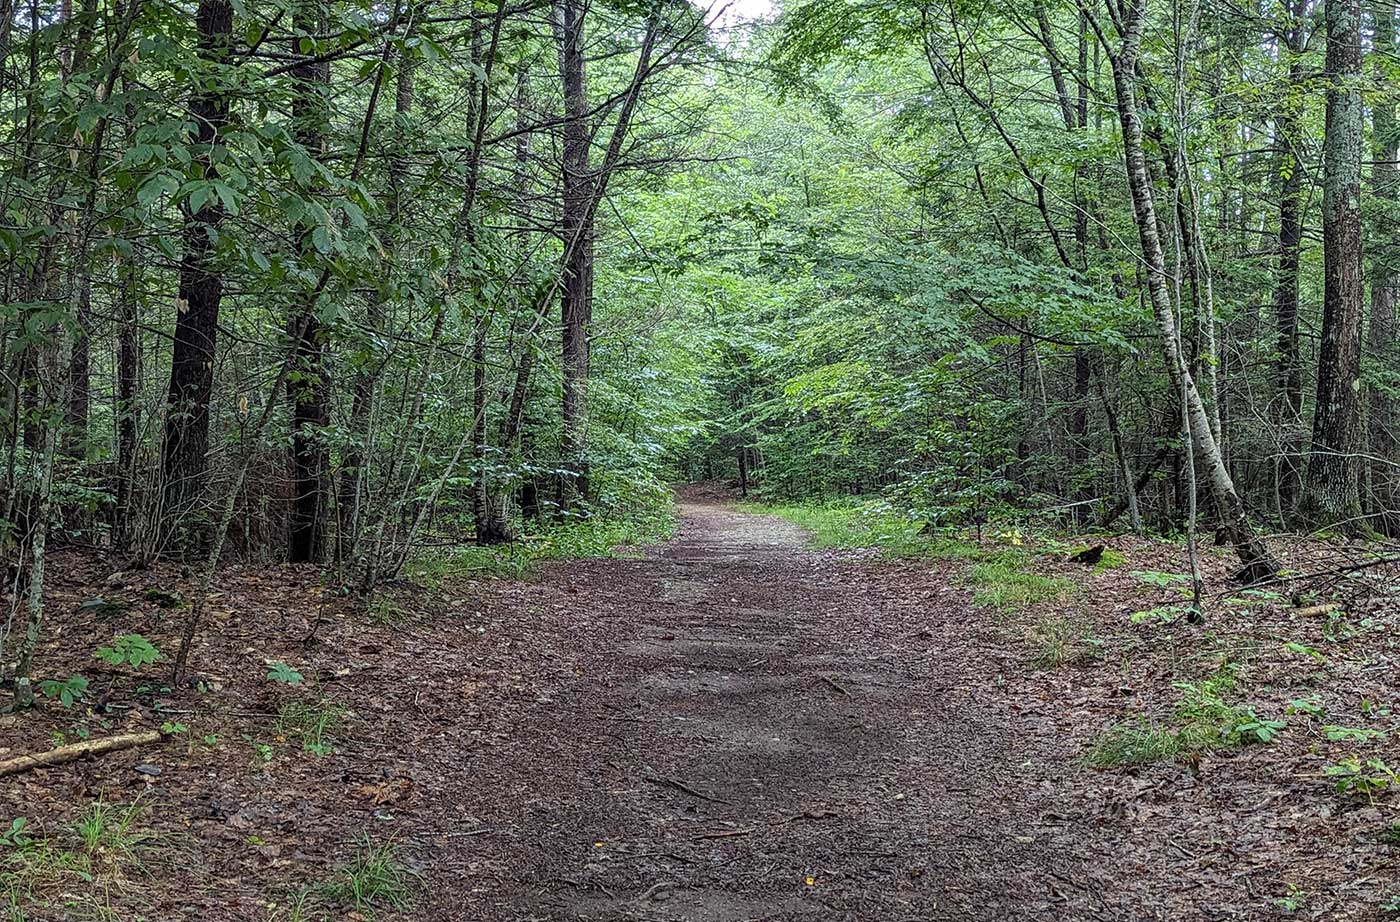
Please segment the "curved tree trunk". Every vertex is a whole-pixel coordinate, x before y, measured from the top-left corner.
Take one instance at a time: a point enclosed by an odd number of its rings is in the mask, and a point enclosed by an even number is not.
[[[1169,285],[1152,188],[1143,147],[1143,131],[1136,98],[1136,65],[1143,31],[1145,0],[1135,0],[1125,12],[1121,49],[1111,57],[1115,94],[1123,139],[1128,183],[1147,276],[1149,298],[1157,324],[1159,341],[1174,390],[1185,398],[1184,414],[1204,473],[1222,519],[1223,526],[1242,564],[1240,577],[1249,582],[1277,573],[1279,567],[1262,540],[1254,533],[1224,461],[1199,390],[1181,352],[1176,312]]]

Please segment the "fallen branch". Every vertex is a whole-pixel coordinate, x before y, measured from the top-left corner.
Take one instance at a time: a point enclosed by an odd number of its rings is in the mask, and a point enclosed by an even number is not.
[[[726,804],[731,802],[708,795],[670,777],[643,775],[644,780],[661,786],[673,788],[696,798],[715,803]]]
[[[1340,605],[1337,603],[1323,603],[1309,606],[1295,608],[1292,613],[1296,616],[1315,616],[1328,614],[1339,609]]]
[[[98,755],[153,743],[162,739],[163,735],[160,730],[151,730],[95,739],[91,739],[59,747],[43,753],[19,756],[0,762],[0,776],[16,774],[42,767],[53,767],[91,755]]]
[[[719,839],[748,835],[755,831],[755,827],[744,828],[704,833],[702,833],[692,836],[692,841]]]
[[[819,808],[792,815],[780,821],[773,821],[772,825],[779,826],[803,820],[816,820],[830,818],[839,818],[841,814],[835,810],[827,808]]]
[[[835,680],[825,675],[819,674],[818,677],[821,681],[835,690],[845,697],[850,697],[850,692],[843,686]]]

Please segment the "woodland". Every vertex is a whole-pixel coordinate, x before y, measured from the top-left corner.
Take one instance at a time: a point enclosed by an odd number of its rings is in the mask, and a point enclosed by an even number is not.
[[[1396,0],[534,0],[0,0],[0,919],[55,919],[743,919],[931,918],[951,905],[969,919],[1400,918],[1400,619],[1400,62]],[[697,738],[754,755],[753,775],[824,792],[787,805],[683,759]],[[614,843],[656,836],[661,797],[682,799],[705,825],[614,856]],[[846,760],[921,793],[865,812]],[[995,873],[945,828],[1024,851],[1019,871]],[[772,726],[825,775],[810,777],[773,744]],[[799,674],[803,689],[777,712],[757,708]],[[1096,863],[1099,838],[1119,826],[1131,844]],[[676,741],[665,727],[690,719],[703,735]],[[560,779],[553,801],[529,799],[541,779]],[[719,685],[684,685],[707,668]]]

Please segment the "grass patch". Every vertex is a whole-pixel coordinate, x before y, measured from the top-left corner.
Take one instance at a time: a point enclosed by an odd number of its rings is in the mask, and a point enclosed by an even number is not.
[[[360,840],[355,857],[318,888],[325,899],[339,907],[349,909],[364,917],[374,918],[376,911],[388,909],[399,910],[407,906],[415,872],[404,863],[399,845],[391,841],[376,843],[367,835]]]
[[[513,543],[496,546],[465,546],[449,552],[422,556],[411,562],[406,575],[422,585],[437,586],[445,579],[455,577],[521,578],[539,561],[627,556],[638,548],[668,539],[674,532],[676,522],[674,507],[668,506],[628,517],[597,516],[547,525],[536,533],[523,536]]]
[[[418,875],[403,859],[401,846],[392,841],[376,842],[367,833],[357,842],[355,857],[320,881],[304,887],[292,894],[284,905],[271,908],[266,922],[333,922],[344,919],[372,920],[380,917],[380,912],[395,915],[408,906]]]
[[[1117,766],[1148,764],[1175,759],[1181,750],[1176,732],[1140,717],[1113,726],[1096,738],[1087,755],[1087,760],[1092,767],[1105,768]]]
[[[74,823],[63,827],[57,835],[51,837],[34,828],[23,818],[12,821],[7,832],[0,839],[0,920],[16,922],[39,918],[29,913],[59,905],[76,912],[76,917],[118,918],[110,903],[111,894],[126,889],[129,876],[145,873],[145,859],[158,843],[158,836],[141,824],[148,808],[139,801],[121,807],[100,798],[89,805]]]
[[[337,736],[343,728],[347,709],[337,703],[325,698],[316,700],[288,702],[281,707],[275,729],[279,736],[299,743],[304,751],[320,756],[328,755],[333,751]]]
[[[368,599],[365,606],[365,614],[373,623],[386,627],[395,627],[404,624],[408,619],[408,613],[392,598],[381,593],[374,593]]]
[[[924,533],[924,522],[901,515],[885,502],[861,503],[806,503],[780,504],[742,503],[737,507],[746,512],[775,516],[797,525],[809,533],[808,545],[815,548],[856,549],[878,548],[886,558],[925,557],[943,559],[972,559],[982,555],[982,549],[973,543],[945,535]]]
[[[975,586],[974,601],[978,604],[1009,610],[1025,607],[1037,602],[1059,600],[1066,596],[1074,586],[1068,579],[1033,573],[1028,568],[1032,562],[1032,556],[1021,550],[1000,550],[987,555],[971,569],[967,579]]]
[[[1153,763],[1198,755],[1211,750],[1238,748],[1245,745],[1271,742],[1284,727],[1284,722],[1260,717],[1249,707],[1228,703],[1225,699],[1236,691],[1240,666],[1226,662],[1212,675],[1198,682],[1180,682],[1175,687],[1182,693],[1174,708],[1171,725],[1161,725],[1139,717],[1109,728],[1095,740],[1087,755],[1088,764],[1098,768]]]
[[[1097,657],[1099,644],[1088,625],[1078,619],[1063,615],[1052,615],[1041,618],[1026,631],[1025,641],[1032,654],[1032,661],[1038,668],[1054,668],[1090,660]]]

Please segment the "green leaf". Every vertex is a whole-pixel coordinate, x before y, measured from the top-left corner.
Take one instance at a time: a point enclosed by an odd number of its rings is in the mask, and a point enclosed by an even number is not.
[[[179,183],[173,175],[163,172],[151,175],[138,189],[136,195],[138,203],[144,207],[150,208],[161,197],[174,195],[179,187]]]
[[[266,679],[288,685],[300,685],[304,680],[304,676],[298,671],[284,662],[278,661],[269,664]]]

